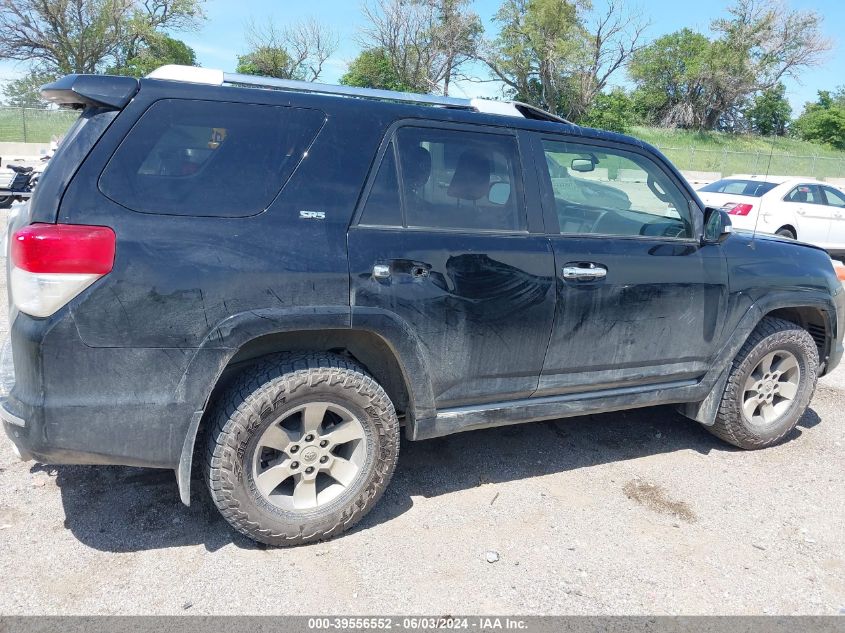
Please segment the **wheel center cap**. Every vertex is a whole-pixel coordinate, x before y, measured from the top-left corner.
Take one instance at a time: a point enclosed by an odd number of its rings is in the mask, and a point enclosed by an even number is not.
[[[309,447],[303,451],[301,459],[305,462],[308,463],[314,462],[317,458],[319,453],[317,449],[313,447]]]
[[[766,392],[771,392],[773,389],[774,384],[771,380],[767,380],[764,384],[763,387]]]

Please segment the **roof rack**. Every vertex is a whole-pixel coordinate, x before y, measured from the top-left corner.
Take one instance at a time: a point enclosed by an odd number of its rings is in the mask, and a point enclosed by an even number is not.
[[[572,124],[567,120],[533,106],[519,102],[489,100],[476,98],[468,99],[376,89],[334,85],[226,72],[221,70],[177,65],[165,65],[150,73],[146,78],[213,85],[230,85],[278,89],[320,94],[362,98],[428,105],[439,107],[468,110],[484,113],[558,122]]]

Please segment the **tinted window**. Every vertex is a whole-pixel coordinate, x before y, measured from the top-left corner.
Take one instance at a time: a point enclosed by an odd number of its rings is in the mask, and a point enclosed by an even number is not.
[[[640,235],[679,238],[691,238],[693,234],[688,198],[659,166],[644,156],[624,150],[553,141],[544,141],[545,161],[551,181],[561,233],[632,236]]]
[[[764,182],[748,180],[722,179],[698,189],[704,192],[723,193],[756,197],[760,197],[777,186],[777,183]]]
[[[820,204],[824,204],[824,202],[821,198],[821,193],[818,187],[814,185],[799,185],[790,191],[784,199],[785,201],[799,203]]]
[[[100,189],[111,199],[133,210],[149,213],[233,217],[253,215],[262,211],[270,204],[302,159],[324,120],[324,115],[316,110],[260,105],[186,100],[162,100],[152,105],[131,130],[111,159],[100,179]]]
[[[824,187],[824,190],[828,205],[841,208],[845,208],[845,194],[829,187]]]
[[[396,168],[395,155],[392,141],[383,156],[379,170],[368,197],[360,220],[361,224],[389,226],[402,226],[400,199]]]
[[[426,128],[401,128],[396,136],[406,225],[412,227],[489,230],[525,230],[525,216],[521,186],[517,143],[513,136]]]

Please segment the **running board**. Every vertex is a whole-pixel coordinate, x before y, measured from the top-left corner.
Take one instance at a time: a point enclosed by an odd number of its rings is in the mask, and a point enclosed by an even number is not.
[[[417,420],[406,428],[410,440],[430,439],[465,431],[516,424],[622,410],[626,409],[700,400],[707,393],[706,386],[695,379],[648,385],[601,390],[593,392],[542,397],[445,409],[432,418]]]

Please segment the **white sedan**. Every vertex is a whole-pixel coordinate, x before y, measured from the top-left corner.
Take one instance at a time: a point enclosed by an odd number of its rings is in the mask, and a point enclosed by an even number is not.
[[[770,177],[735,175],[702,187],[698,191],[699,197],[707,206],[723,208],[730,214],[733,225],[737,228],[782,236],[818,245],[831,252],[845,253],[845,193],[832,185],[814,179]]]

